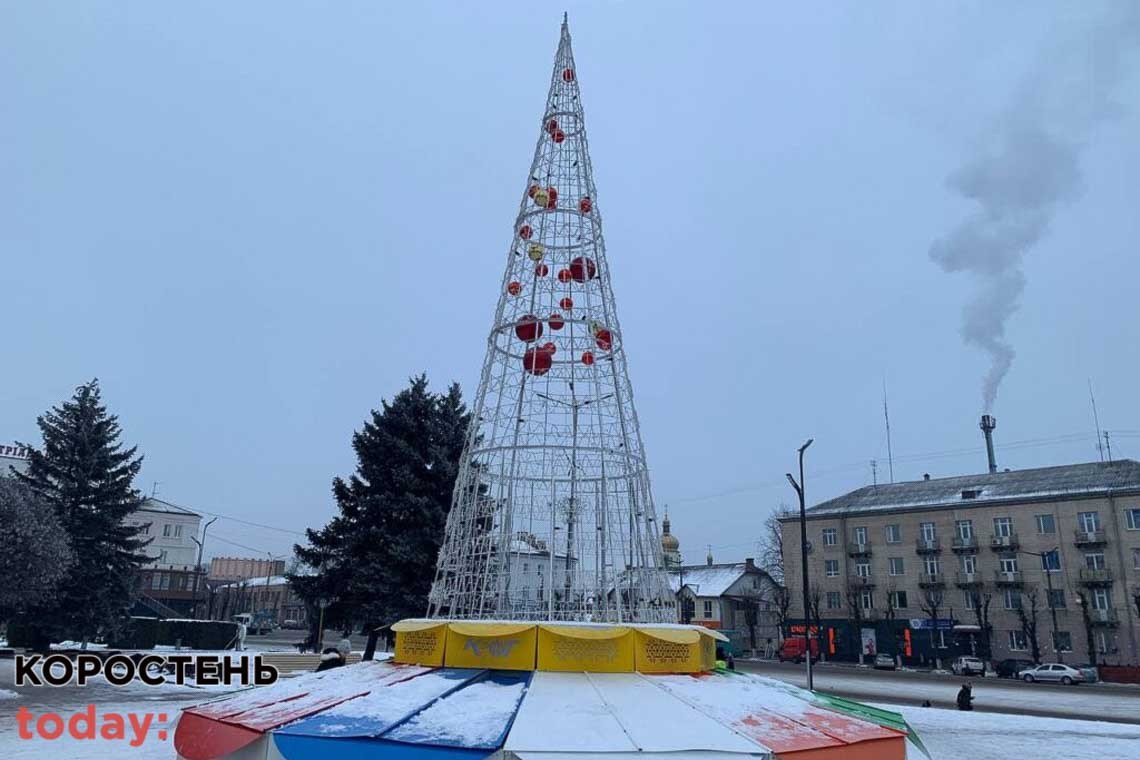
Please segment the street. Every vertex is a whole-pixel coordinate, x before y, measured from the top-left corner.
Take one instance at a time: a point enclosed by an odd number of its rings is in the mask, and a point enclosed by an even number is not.
[[[1112,684],[1065,686],[1049,684],[1029,684],[1009,679],[985,678],[969,678],[904,671],[880,671],[843,665],[817,664],[814,671],[814,683],[816,690],[856,700],[918,706],[928,699],[934,707],[956,709],[955,698],[962,683],[969,681],[974,683],[975,711],[1104,721],[1133,724],[1140,722],[1140,687]],[[736,667],[740,670],[767,676],[800,686],[806,686],[805,666],[801,664],[737,660]]]

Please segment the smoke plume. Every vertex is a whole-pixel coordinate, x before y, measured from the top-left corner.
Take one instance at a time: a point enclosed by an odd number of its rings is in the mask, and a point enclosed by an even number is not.
[[[977,291],[964,308],[961,332],[965,343],[985,350],[991,361],[982,384],[984,411],[991,412],[999,385],[1010,368],[1016,352],[1006,336],[1007,321],[1017,309],[1025,284],[1022,257],[1042,239],[1059,208],[1079,195],[1082,183],[1080,155],[1096,124],[1121,113],[1112,96],[1123,75],[1128,55],[1140,39],[1140,3],[1105,4],[1103,12],[1071,36],[1052,45],[1015,91],[1008,106],[978,142],[975,151],[946,179],[949,189],[977,205],[975,210],[930,247],[929,256],[946,272],[968,272],[976,281]]]

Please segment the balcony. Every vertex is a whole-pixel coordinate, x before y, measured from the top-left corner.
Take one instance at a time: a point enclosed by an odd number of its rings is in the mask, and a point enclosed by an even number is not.
[[[956,585],[961,588],[973,588],[982,586],[984,582],[980,573],[972,573],[956,572]]]
[[[1016,551],[1019,547],[1019,542],[1016,532],[1007,536],[996,535],[996,534],[991,535],[991,540],[990,544],[992,549],[996,551]]]
[[[1009,571],[995,570],[995,583],[999,586],[1019,586],[1023,585],[1023,574],[1019,571]]]
[[[965,553],[976,552],[978,548],[977,539],[973,536],[966,538],[955,536],[952,542],[952,551],[958,553]]]
[[[941,573],[922,573],[919,578],[919,586],[923,588],[941,588],[945,586],[945,576]]]
[[[1081,584],[1088,586],[1104,586],[1111,585],[1113,581],[1112,572],[1107,569],[1099,569],[1081,568],[1079,578]]]
[[[932,539],[918,538],[916,541],[916,552],[919,554],[935,554],[941,552],[941,544],[940,540],[936,538]]]
[[[867,576],[853,575],[848,578],[848,587],[854,590],[863,589],[870,589],[876,587],[876,582],[873,577]]]
[[[1088,610],[1091,626],[1108,627],[1117,627],[1119,624],[1119,619],[1115,609],[1110,608],[1106,609],[1100,609],[1092,608]]]
[[[851,542],[847,545],[847,554],[852,557],[869,556],[872,554],[871,544],[868,542],[865,543]]]
[[[1079,529],[1075,531],[1074,540],[1075,545],[1082,547],[1087,547],[1103,545],[1107,542],[1105,531],[1101,529],[1089,531]]]

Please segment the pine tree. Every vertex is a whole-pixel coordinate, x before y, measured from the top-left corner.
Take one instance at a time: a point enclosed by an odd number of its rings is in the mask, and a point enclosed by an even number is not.
[[[51,506],[72,547],[75,559],[52,605],[41,605],[28,614],[28,621],[43,635],[89,642],[102,632],[113,632],[120,627],[131,605],[136,568],[148,560],[142,551],[149,541],[139,537],[140,529],[123,523],[126,517],[140,506],[141,497],[132,484],[143,462],[135,447],[124,450],[119,440],[121,432],[117,417],[109,414],[102,402],[97,379],[78,387],[72,399],[37,418],[43,439],[43,449],[31,448],[27,472],[16,477],[33,492]]]
[[[0,622],[4,622],[30,605],[47,603],[51,601],[73,560],[73,556],[68,540],[51,506],[39,498],[25,486],[12,478],[0,475],[0,548],[0,580]]]
[[[470,417],[463,403],[459,387],[453,384],[445,395],[430,393],[426,376],[421,375],[377,412],[353,435],[352,444],[357,457],[357,469],[348,479],[334,478],[333,493],[340,511],[324,528],[308,531],[309,546],[295,546],[296,555],[306,564],[320,571],[316,576],[292,576],[293,588],[307,602],[320,597],[337,600],[326,614],[329,625],[361,623],[368,627],[424,614]]]

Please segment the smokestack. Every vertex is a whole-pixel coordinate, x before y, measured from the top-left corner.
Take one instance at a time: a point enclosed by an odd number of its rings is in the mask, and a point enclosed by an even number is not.
[[[992,433],[996,426],[996,418],[988,414],[981,416],[980,427],[985,437],[987,452],[989,473],[993,474],[997,472],[997,468],[992,437]]]

